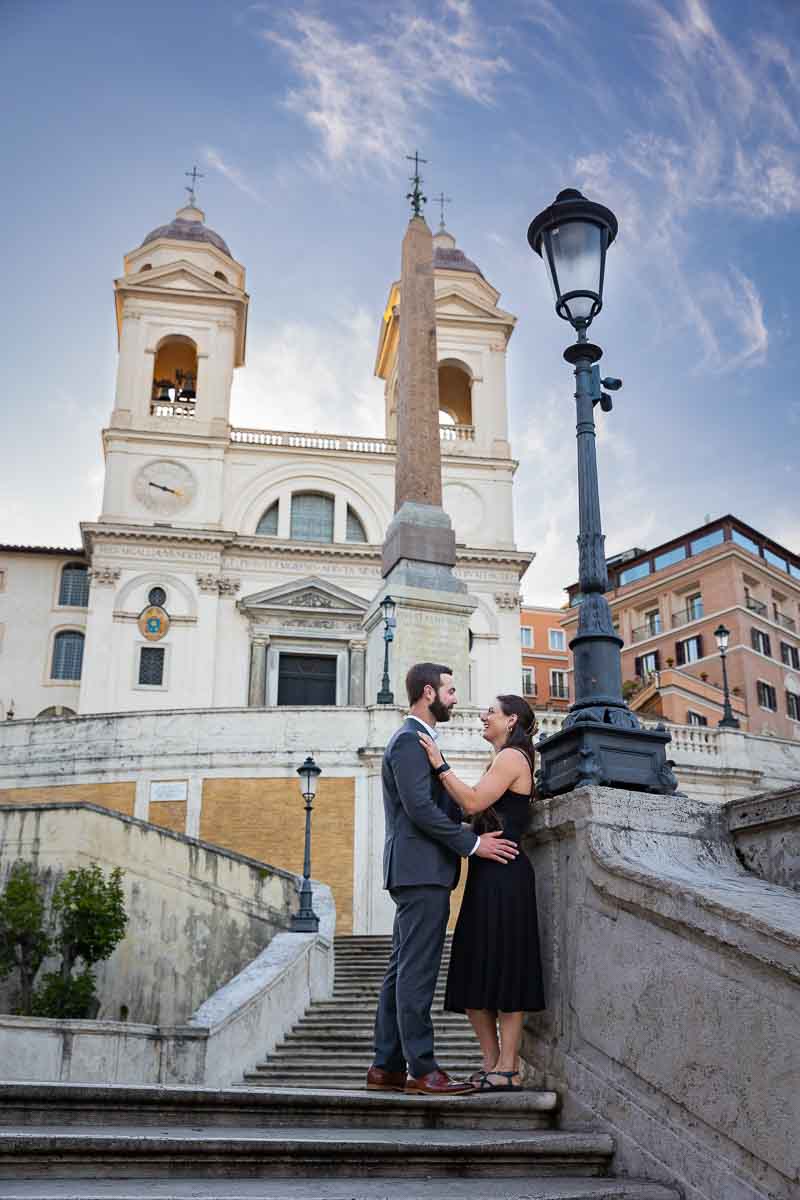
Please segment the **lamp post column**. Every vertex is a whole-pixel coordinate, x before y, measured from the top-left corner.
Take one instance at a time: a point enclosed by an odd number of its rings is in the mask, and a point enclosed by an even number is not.
[[[736,729],[740,728],[740,722],[734,715],[731,705],[726,660],[727,656],[726,651],[721,650],[720,654],[722,665],[724,698],[723,713],[723,717],[718,724],[718,728],[731,728]]]
[[[620,648],[624,642],[614,631],[610,609],[604,594],[608,585],[601,517],[597,468],[594,405],[600,399],[593,378],[593,368],[602,356],[601,348],[585,340],[580,340],[565,351],[563,358],[574,366],[575,380],[579,523],[579,587],[583,598],[579,609],[578,632],[570,644],[574,659],[574,702],[565,721],[566,726],[588,719],[607,721],[606,708],[617,709],[615,724],[638,728],[639,722],[627,707],[622,695]]]

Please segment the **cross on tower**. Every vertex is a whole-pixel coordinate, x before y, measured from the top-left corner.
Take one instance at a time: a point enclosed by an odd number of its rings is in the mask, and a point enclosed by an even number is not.
[[[427,203],[427,198],[422,194],[421,187],[421,177],[419,173],[419,165],[427,163],[427,160],[420,158],[418,151],[415,150],[415,154],[411,156],[406,155],[406,159],[414,163],[415,170],[414,175],[409,178],[414,185],[412,191],[407,194],[406,199],[410,200],[413,214],[417,217],[421,215],[422,204]]]
[[[200,173],[195,164],[191,171],[187,171],[183,174],[191,178],[191,185],[186,186],[185,189],[189,194],[189,198],[190,204],[194,206],[196,201],[197,180],[204,178],[204,174]]]
[[[452,202],[451,198],[445,196],[443,192],[438,196],[434,197],[433,200],[440,205],[440,230],[445,230],[445,215],[444,213],[445,205]]]

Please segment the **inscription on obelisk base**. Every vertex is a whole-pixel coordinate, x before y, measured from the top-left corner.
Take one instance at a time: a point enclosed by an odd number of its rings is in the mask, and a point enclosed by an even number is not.
[[[390,651],[390,676],[396,704],[405,705],[404,677],[412,662],[437,661],[452,666],[462,703],[469,702],[469,619],[477,604],[452,572],[456,561],[455,538],[449,516],[443,511],[432,234],[423,217],[413,216],[403,241],[400,292],[395,514],[387,530],[383,548],[383,583],[364,621],[368,640],[367,704],[373,703],[380,687],[384,652],[381,600],[389,593],[397,604],[395,638]]]

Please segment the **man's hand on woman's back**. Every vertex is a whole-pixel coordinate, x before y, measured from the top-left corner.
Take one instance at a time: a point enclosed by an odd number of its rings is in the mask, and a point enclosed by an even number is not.
[[[504,864],[516,858],[520,850],[516,843],[503,837],[503,830],[496,830],[480,835],[478,845],[474,851],[475,856],[499,862]]]

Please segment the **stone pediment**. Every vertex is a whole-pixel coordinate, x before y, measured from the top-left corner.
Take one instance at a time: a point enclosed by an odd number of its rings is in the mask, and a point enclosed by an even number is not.
[[[437,317],[447,316],[468,319],[492,320],[505,326],[516,323],[513,315],[498,308],[495,304],[456,286],[436,294],[436,307]]]
[[[117,289],[122,290],[134,290],[139,293],[173,291],[178,292],[216,293],[222,297],[235,297],[240,295],[239,289],[227,282],[201,269],[187,260],[178,260],[158,268],[125,276],[117,280]]]
[[[315,576],[309,576],[243,597],[236,603],[240,611],[261,623],[265,622],[286,627],[298,627],[298,623],[327,628],[342,627],[359,628],[369,605],[368,600]]]

